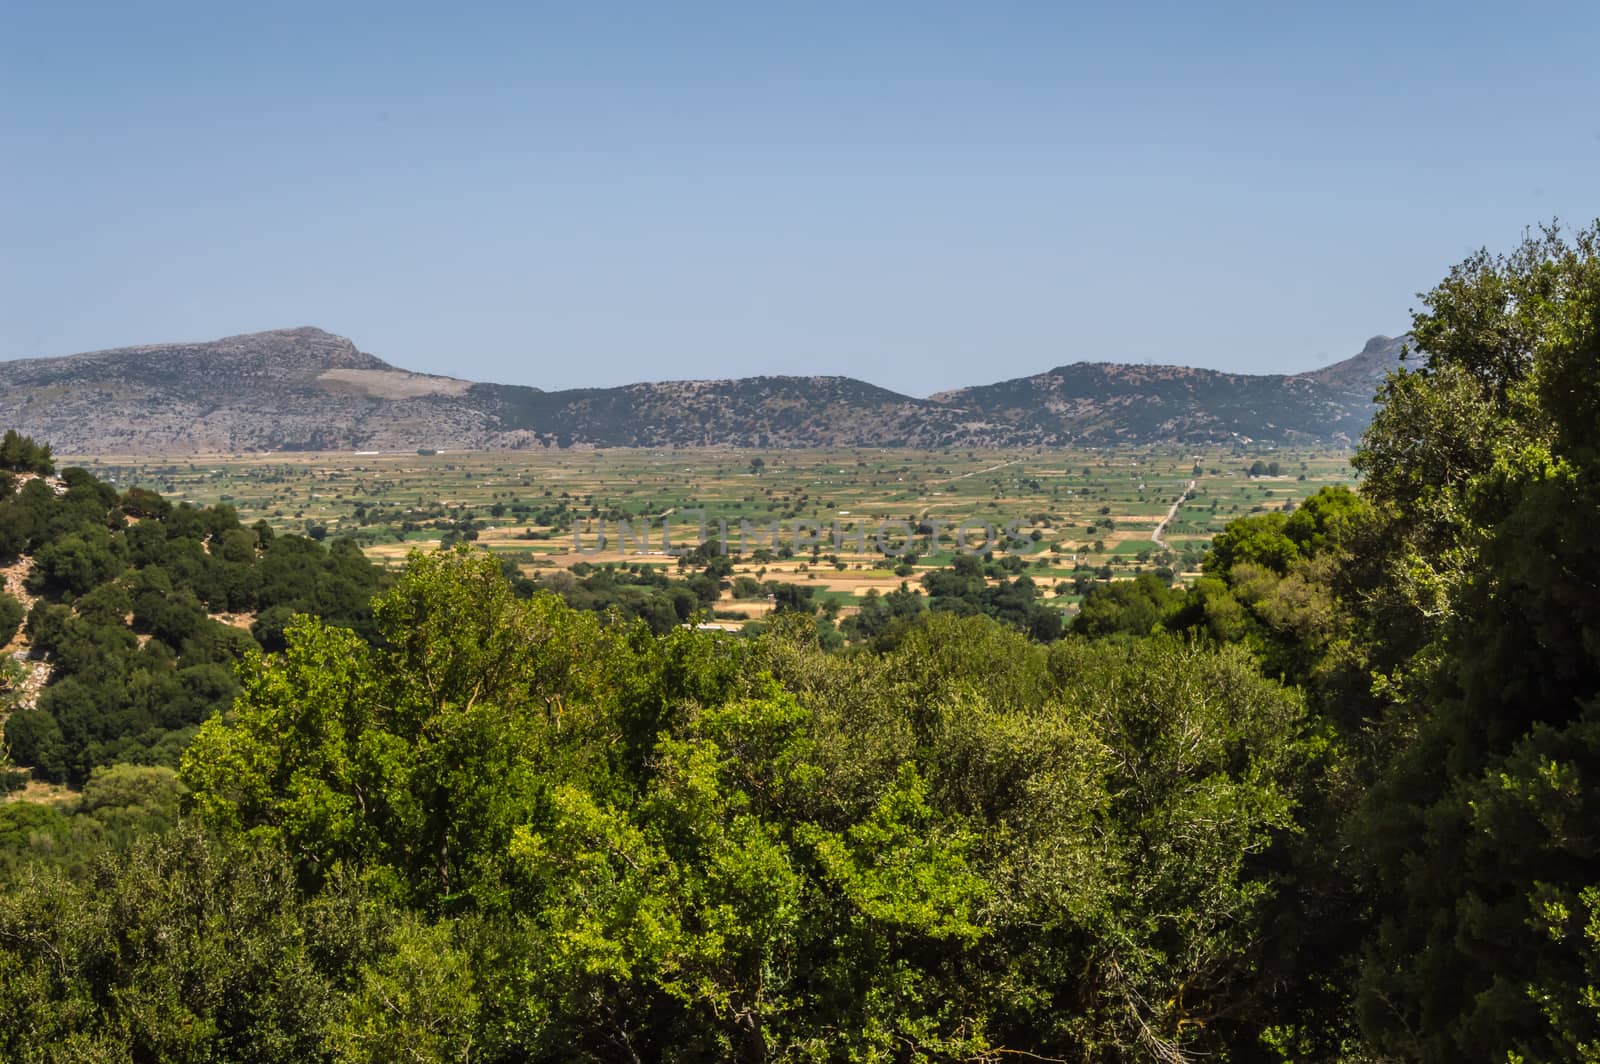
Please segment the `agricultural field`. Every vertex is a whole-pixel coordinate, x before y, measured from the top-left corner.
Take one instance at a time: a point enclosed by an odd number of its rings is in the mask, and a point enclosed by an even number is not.
[[[736,576],[810,582],[819,603],[832,600],[845,610],[870,588],[885,592],[951,561],[959,526],[966,523],[969,547],[985,542],[978,525],[1014,529],[1009,552],[1022,554],[1027,572],[1061,606],[1075,602],[1086,578],[1117,578],[1165,567],[1178,579],[1191,578],[1211,537],[1229,520],[1248,513],[1288,508],[1323,486],[1353,482],[1348,452],[1238,449],[1226,451],[1127,449],[1114,451],[672,450],[570,450],[420,454],[284,453],[223,458],[65,457],[123,488],[139,485],[197,505],[228,503],[246,524],[258,521],[321,538],[352,537],[375,562],[398,567],[410,551],[465,539],[505,557],[529,574],[604,564],[677,568],[678,560],[661,543],[664,524],[675,550],[726,530]],[[771,606],[762,596],[740,601],[725,595],[717,614],[730,619],[759,616]],[[626,542],[617,522],[629,523]],[[906,541],[907,526],[921,533]]]

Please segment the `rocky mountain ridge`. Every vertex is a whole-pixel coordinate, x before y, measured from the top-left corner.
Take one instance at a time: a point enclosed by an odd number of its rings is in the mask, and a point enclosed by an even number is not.
[[[60,357],[0,362],[0,423],[50,443],[61,454],[232,453],[256,451],[464,449],[589,446],[894,447],[1103,446],[1150,444],[1215,444],[1247,440],[1286,444],[1350,445],[1370,420],[1375,386],[1398,361],[1405,339],[1376,336],[1354,357],[1316,371],[1289,375],[1245,375],[1179,366],[1077,362],[1030,376],[916,398],[847,377],[766,376],[726,380],[663,381],[614,387],[547,391],[531,386],[484,383],[402,370],[321,329],[303,327],[234,336],[203,343],[153,344]]]

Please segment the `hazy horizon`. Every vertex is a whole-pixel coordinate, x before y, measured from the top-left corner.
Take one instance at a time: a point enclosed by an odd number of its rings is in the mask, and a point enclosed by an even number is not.
[[[1414,297],[1477,246],[1506,247],[1528,226],[1556,216],[1576,225],[1594,218],[1600,120],[1553,102],[1600,99],[1600,80],[1587,53],[1600,13],[1572,3],[1529,13],[1460,5],[1395,12],[1372,4],[1311,12],[1260,6],[1141,8],[1141,16],[1028,4],[996,14],[947,5],[745,10],[713,5],[575,12],[513,8],[435,13],[404,5],[227,10],[169,6],[158,16],[112,5],[13,12],[0,47],[0,91],[21,104],[0,117],[1,212],[0,358],[11,360],[316,324],[403,369],[551,389],[764,374],[851,376],[915,395],[1021,376],[1077,361],[1173,363],[1252,374],[1307,371],[1356,354],[1371,335],[1404,332]]]

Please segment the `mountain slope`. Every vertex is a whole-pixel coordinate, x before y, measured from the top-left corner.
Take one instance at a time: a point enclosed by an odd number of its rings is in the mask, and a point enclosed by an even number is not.
[[[937,394],[934,401],[981,413],[1029,443],[1104,445],[1161,441],[1203,443],[1236,439],[1352,443],[1370,420],[1373,394],[1385,374],[1397,365],[1405,340],[1380,336],[1372,338],[1360,354],[1318,371],[1295,375],[1247,375],[1177,366],[1077,363],[1027,377]]]
[[[313,327],[233,336],[208,343],[148,345],[62,357],[0,362],[0,423],[51,443],[59,453],[239,452],[252,450],[470,448],[561,446],[1047,446],[1260,441],[1349,444],[1370,420],[1375,385],[1397,361],[1403,341],[1377,336],[1354,358],[1305,374],[1254,376],[1183,367],[1077,363],[1027,377],[916,398],[849,378],[776,376],[713,381],[674,381],[558,391],[411,373],[358,350],[352,342]]]
[[[486,402],[504,427],[557,434],[562,440],[590,441],[605,446],[704,446],[726,444],[745,446],[916,446],[928,442],[929,435],[950,422],[950,413],[930,403],[849,378],[777,376],[708,381],[675,381],[553,392],[499,385],[476,385],[472,393]]]
[[[1298,376],[1334,388],[1349,391],[1366,392],[1390,370],[1400,365],[1410,338],[1405,336],[1393,338],[1379,335],[1370,339],[1361,352],[1354,356],[1319,370],[1309,372]]]
[[[407,373],[359,351],[351,341],[311,327],[235,336],[205,343],[148,345],[56,358],[31,359],[0,363],[0,423],[48,441],[61,453],[217,452],[366,446],[414,447],[413,438],[442,433],[466,446],[488,446],[495,432],[488,418],[459,401],[471,382]]]

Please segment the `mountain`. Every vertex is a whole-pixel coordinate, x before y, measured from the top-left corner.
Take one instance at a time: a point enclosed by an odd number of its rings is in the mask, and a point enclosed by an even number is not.
[[[414,438],[443,436],[464,446],[488,446],[496,434],[485,416],[460,401],[472,383],[402,371],[358,350],[349,340],[310,327],[229,337],[206,343],[148,345],[62,357],[0,362],[0,423],[50,442],[59,453],[140,453],[156,451],[234,452],[260,450],[344,448],[356,443],[415,448]]]
[[[1389,337],[1380,335],[1370,339],[1360,353],[1350,358],[1300,376],[1327,386],[1351,391],[1366,392],[1389,371],[1400,364],[1410,340],[1409,336]]]
[[[1099,445],[1154,442],[1224,442],[1242,437],[1253,440],[1353,443],[1370,421],[1376,385],[1398,364],[1407,339],[1376,336],[1356,356],[1317,371],[1293,375],[1245,375],[1178,366],[1078,362],[1029,377],[935,394],[931,401],[984,413],[1023,443]]]
[[[1031,376],[916,398],[850,378],[778,376],[706,381],[673,381],[555,391],[408,372],[361,351],[348,339],[307,327],[235,336],[209,342],[138,346],[62,357],[0,361],[0,426],[16,428],[65,454],[218,453],[253,451],[462,449],[567,446],[1045,446],[1232,442],[1242,438],[1279,443],[1351,444],[1370,419],[1375,385],[1397,364],[1405,338],[1374,337],[1358,355],[1320,370],[1294,375],[1245,375],[1176,366],[1076,363]]]

